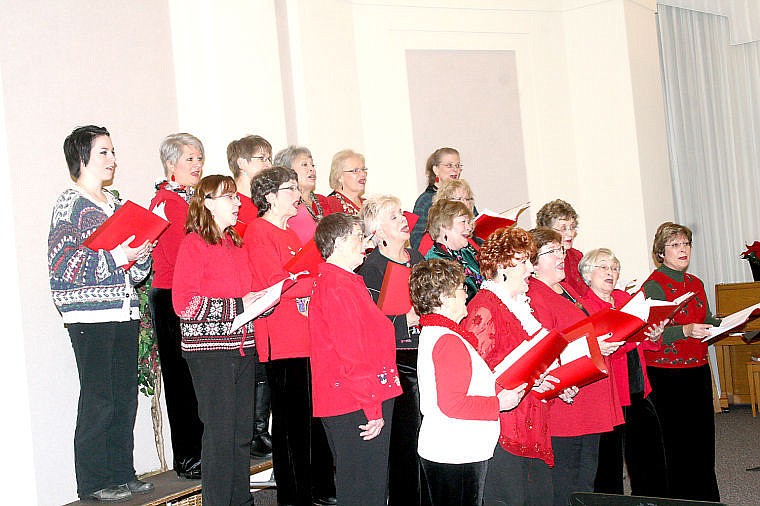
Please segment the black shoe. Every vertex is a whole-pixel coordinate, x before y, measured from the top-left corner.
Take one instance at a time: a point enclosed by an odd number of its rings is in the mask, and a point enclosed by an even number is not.
[[[317,497],[312,500],[313,506],[333,506],[337,505],[337,501],[336,497]]]
[[[262,433],[254,437],[251,445],[251,449],[250,453],[252,457],[260,458],[265,457],[271,454],[272,450],[272,441],[271,436],[267,433]]]
[[[117,502],[128,501],[132,496],[130,489],[125,485],[120,485],[118,486],[105,488],[90,494],[89,498],[101,502]]]
[[[152,492],[155,488],[153,483],[147,482],[137,479],[131,481],[126,483],[127,487],[132,494],[146,494]]]
[[[175,470],[177,473],[178,477],[193,480],[201,480],[201,458],[193,457],[191,458],[182,459],[179,463],[175,463]]]

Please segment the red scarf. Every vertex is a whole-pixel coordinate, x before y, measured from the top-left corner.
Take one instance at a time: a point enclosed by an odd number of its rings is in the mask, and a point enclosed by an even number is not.
[[[446,328],[457,334],[467,341],[476,351],[478,348],[478,339],[473,333],[466,330],[459,324],[447,317],[436,313],[420,315],[420,327],[433,326],[437,326]]]

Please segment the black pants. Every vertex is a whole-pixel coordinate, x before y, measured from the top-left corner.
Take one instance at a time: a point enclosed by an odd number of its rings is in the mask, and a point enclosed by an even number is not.
[[[390,437],[389,470],[389,506],[416,506],[430,504],[417,450],[418,436],[422,418],[420,407],[419,393],[416,366],[417,362],[417,349],[397,350],[397,362],[403,393],[394,399],[393,422]]]
[[[255,382],[255,369],[252,352],[243,357],[236,351],[220,351],[216,352],[195,352],[186,354],[186,359],[191,372],[198,400],[199,413],[204,425],[202,448],[202,499],[204,506],[232,506],[253,504],[253,498],[250,492],[250,446],[253,434],[253,390]]]
[[[152,288],[149,295],[150,307],[160,360],[168,419],[170,428],[174,466],[176,470],[184,461],[200,458],[203,426],[198,414],[198,405],[190,372],[181,352],[181,338],[180,321],[173,309],[171,293],[169,289]]]
[[[622,407],[626,424],[616,426],[613,431],[600,434],[599,460],[595,483],[595,492],[620,495],[624,494],[623,471],[623,461],[625,460],[631,485],[632,496],[666,497],[668,492],[665,458],[660,422],[650,398],[644,398],[643,393],[631,394],[631,405]]]
[[[310,367],[308,358],[275,359],[266,363],[267,376],[271,391],[272,427],[273,450],[272,455],[274,474],[277,485],[277,503],[300,506],[312,506],[312,492],[321,497],[334,496],[334,475],[332,457],[322,432],[316,430],[314,434],[315,443],[312,447],[312,420]]]
[[[549,467],[542,459],[517,456],[506,451],[501,446],[497,445],[493,457],[489,463],[485,484],[485,506],[549,506],[553,503],[552,486],[552,475]]]
[[[432,506],[481,506],[483,502],[483,493],[488,461],[458,464],[438,463],[419,458],[425,475]]]
[[[692,368],[667,368],[649,367],[647,371],[653,389],[652,400],[661,422],[670,490],[668,496],[674,498],[719,502],[719,494],[715,469],[715,432],[711,375],[709,365]]]
[[[567,506],[573,492],[593,492],[598,460],[600,434],[590,434],[581,436],[567,437],[552,437],[552,446],[555,457],[555,467],[551,470],[554,501],[554,506]]]
[[[359,426],[368,423],[363,411],[359,410],[347,414],[321,418],[336,462],[336,481],[337,501],[340,506],[385,506],[387,501],[388,458],[392,425],[393,398],[382,402],[382,413],[385,424],[379,435],[368,441],[361,439]]]
[[[74,443],[75,466],[78,496],[84,498],[98,490],[123,484],[136,478],[133,463],[134,437],[133,433],[137,407],[137,388],[138,320],[129,322],[77,323],[67,325],[77,365],[80,387]]]

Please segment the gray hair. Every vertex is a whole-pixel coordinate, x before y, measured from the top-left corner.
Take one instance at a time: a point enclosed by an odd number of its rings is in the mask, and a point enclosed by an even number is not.
[[[611,249],[605,248],[598,248],[590,251],[585,254],[580,261],[578,267],[580,273],[586,285],[590,285],[590,276],[591,272],[602,256],[609,258],[611,262],[619,267],[620,266],[620,262]]]
[[[273,165],[291,168],[294,160],[299,156],[304,155],[313,159],[311,151],[308,148],[300,146],[291,145],[276,154],[273,159]]]
[[[168,176],[168,170],[167,163],[176,164],[181,154],[183,146],[190,145],[195,147],[200,151],[201,155],[205,157],[203,144],[198,138],[188,133],[175,133],[167,136],[162,142],[159,148],[160,159],[164,169],[164,173]]]
[[[401,201],[397,197],[390,195],[381,195],[368,198],[364,203],[360,211],[359,216],[361,220],[364,235],[368,236],[372,235],[372,240],[376,247],[379,244],[380,240],[376,233],[380,226],[381,222],[401,207]]]

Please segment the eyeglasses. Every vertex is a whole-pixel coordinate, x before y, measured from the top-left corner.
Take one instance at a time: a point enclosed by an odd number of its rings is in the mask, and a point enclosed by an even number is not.
[[[296,185],[290,185],[288,186],[280,187],[276,190],[279,191],[283,191],[287,190],[294,191],[298,191],[298,186]]]
[[[463,202],[474,202],[474,198],[464,197],[453,197],[448,200]]]
[[[557,257],[562,258],[565,256],[565,250],[564,246],[560,246],[559,248],[551,249],[538,254],[537,257],[539,257],[543,255],[552,254]]]
[[[552,229],[562,234],[562,233],[571,232],[576,233],[578,229],[577,225],[573,225],[571,226],[564,226],[560,228],[552,227]]]
[[[262,161],[264,163],[271,163],[272,161],[272,157],[270,156],[259,155],[257,156],[251,156],[250,159],[258,159]]]
[[[450,163],[442,164],[438,164],[439,167],[445,167],[451,170],[452,169],[457,168],[455,169],[462,170],[463,168],[463,164],[459,163],[455,164],[448,162]]]
[[[693,242],[689,241],[684,241],[686,242],[682,242],[667,244],[664,246],[679,249],[682,247],[691,247]]]
[[[598,265],[594,265],[591,267],[597,268],[605,272],[618,273],[620,272],[620,266]]]
[[[361,172],[367,174],[369,169],[365,167],[363,168],[356,168],[347,170],[343,170],[344,173],[351,173],[355,175],[357,175]]]
[[[227,199],[232,202],[240,203],[240,196],[237,194],[233,193],[230,193],[221,195],[217,196],[214,196],[210,194],[205,195],[205,198],[208,199],[213,200],[223,198]]]

